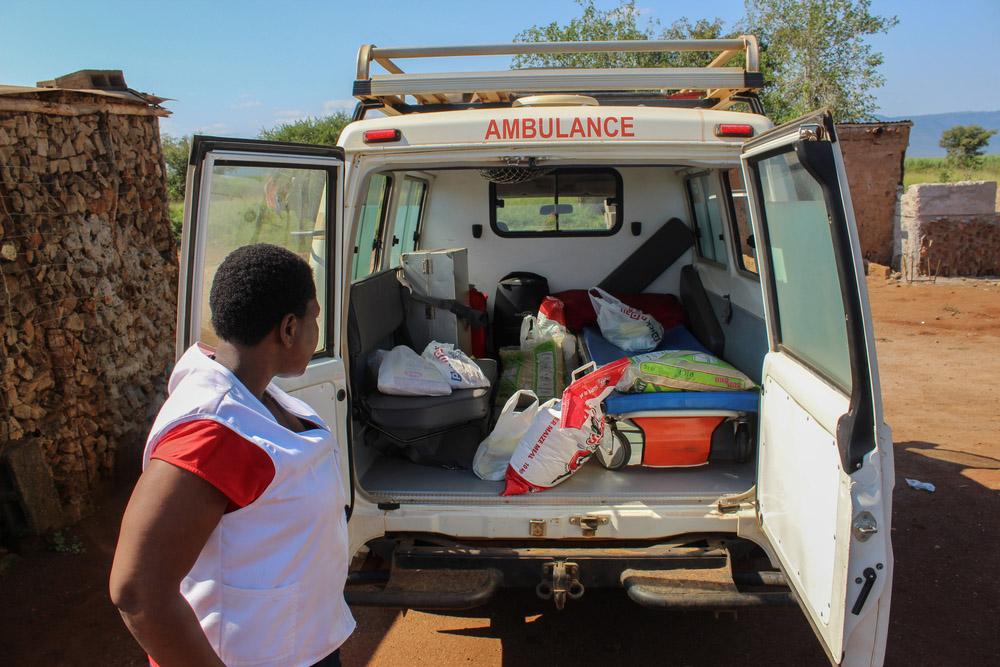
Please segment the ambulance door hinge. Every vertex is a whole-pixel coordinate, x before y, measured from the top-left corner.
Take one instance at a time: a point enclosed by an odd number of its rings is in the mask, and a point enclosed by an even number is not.
[[[742,504],[738,502],[729,502],[724,499],[720,499],[717,503],[717,511],[722,514],[731,514],[739,511],[742,506]]]
[[[719,498],[716,502],[716,510],[721,514],[728,514],[735,513],[746,507],[751,507],[755,506],[756,490],[755,486],[747,491],[738,495],[726,496]]]

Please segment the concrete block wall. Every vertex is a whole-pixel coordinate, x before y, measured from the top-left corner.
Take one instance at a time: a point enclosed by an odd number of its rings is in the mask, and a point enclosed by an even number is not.
[[[1000,215],[996,210],[997,182],[970,181],[946,184],[934,183],[909,186],[901,200],[900,241],[904,272],[913,275],[974,276],[1000,275]]]

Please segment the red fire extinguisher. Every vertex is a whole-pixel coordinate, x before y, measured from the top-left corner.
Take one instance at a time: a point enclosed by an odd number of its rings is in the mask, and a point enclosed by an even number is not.
[[[473,327],[471,331],[471,349],[473,357],[485,357],[487,353],[487,327]],[[487,295],[477,290],[474,285],[470,285],[469,294],[469,306],[478,311],[485,313],[487,312]]]

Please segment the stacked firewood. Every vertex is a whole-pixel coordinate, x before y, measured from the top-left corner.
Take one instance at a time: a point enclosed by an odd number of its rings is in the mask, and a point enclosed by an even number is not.
[[[113,111],[93,100],[79,115],[60,104],[60,112],[0,110],[0,371],[0,449],[27,438],[38,442],[50,467],[67,519],[74,520],[87,511],[91,495],[116,468],[116,457],[137,457],[150,421],[163,397],[166,373],[173,357],[178,257],[169,222],[164,169],[156,114]]]

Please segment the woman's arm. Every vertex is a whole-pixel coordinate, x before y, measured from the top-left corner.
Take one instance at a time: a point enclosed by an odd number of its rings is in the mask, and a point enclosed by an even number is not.
[[[229,501],[223,493],[201,478],[166,462],[153,459],[140,477],[125,512],[110,579],[111,597],[132,634],[147,653],[162,667],[223,665],[207,639],[193,610],[180,593],[180,583],[193,566],[199,554],[223,515]]]

